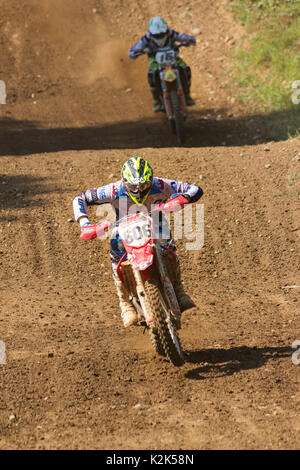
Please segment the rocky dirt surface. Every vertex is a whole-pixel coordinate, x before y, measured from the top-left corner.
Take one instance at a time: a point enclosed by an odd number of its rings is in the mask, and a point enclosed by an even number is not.
[[[234,24],[223,2],[190,1],[188,7],[175,0],[171,12],[164,2],[121,1],[95,0],[36,1],[0,1],[1,19],[0,79],[7,83],[7,104],[0,107],[0,210],[0,243],[1,283],[0,340],[6,343],[7,362],[0,366],[0,449],[299,449],[300,367],[292,362],[292,343],[300,338],[299,309],[299,160],[299,140],[269,142],[255,120],[234,98],[235,90],[230,87],[231,64],[230,52],[241,32]],[[204,188],[205,242],[201,251],[186,251],[186,240],[177,241],[185,286],[198,306],[184,314],[181,336],[187,362],[177,369],[153,353],[149,339],[140,328],[123,329],[110,269],[107,241],[80,242],[78,225],[73,221],[72,200],[80,191],[118,179],[122,163],[135,152],[149,159],[157,175],[193,182]],[[186,146],[177,148],[162,114],[153,116],[146,76],[146,57],[131,63],[127,56],[129,46],[145,32],[149,18],[160,13],[176,30],[190,32],[196,29],[197,46],[183,51],[182,56],[192,66],[194,107],[189,114]],[[96,220],[96,213],[91,209],[91,220]]]

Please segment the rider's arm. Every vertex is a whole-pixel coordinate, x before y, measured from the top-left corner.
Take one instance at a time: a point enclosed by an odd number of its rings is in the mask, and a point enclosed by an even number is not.
[[[88,191],[83,192],[74,198],[73,203],[74,216],[76,221],[80,223],[81,227],[85,224],[89,222],[87,210],[87,206],[96,204],[97,205],[107,203],[111,203],[115,198],[115,196],[118,190],[118,182],[104,186],[87,190]]]
[[[139,52],[144,51],[144,50],[148,45],[149,47],[149,40],[148,33],[145,35],[140,39],[130,48],[129,53],[129,58],[133,60],[137,58],[139,54]]]
[[[87,204],[85,195],[85,191],[79,195],[75,197],[73,201],[73,205],[74,217],[76,221],[80,223],[81,227],[85,224],[89,222],[87,211]]]
[[[169,197],[172,197],[172,194],[180,194],[187,198],[190,203],[198,201],[202,196],[203,195],[203,191],[201,187],[195,184],[191,184],[189,183],[176,181],[165,179],[163,179],[166,190],[168,191],[170,195]]]
[[[196,44],[196,40],[194,36],[181,33],[175,31],[171,29],[170,30],[170,35],[173,42],[177,42],[182,43],[186,42],[194,45]]]
[[[96,225],[92,225],[89,221],[87,211],[87,206],[97,204],[112,203],[114,200],[118,191],[120,182],[119,182],[96,188],[90,189],[80,194],[74,198],[73,203],[73,208],[74,212],[75,220],[80,223],[81,229],[80,240],[92,240],[96,238],[100,235],[100,228]],[[108,228],[110,224],[108,222],[106,228]]]
[[[156,205],[156,210],[163,210],[172,211],[177,210],[181,208],[186,204],[192,203],[198,201],[202,197],[203,193],[202,188],[197,185],[171,180],[164,178],[155,178],[155,183],[156,187],[161,189],[161,192],[164,196],[166,202],[163,202]]]
[[[201,187],[197,185],[193,184],[189,185],[188,183],[183,183],[188,185],[188,187],[187,191],[181,194],[189,200],[189,203],[197,202],[203,195],[203,191]]]

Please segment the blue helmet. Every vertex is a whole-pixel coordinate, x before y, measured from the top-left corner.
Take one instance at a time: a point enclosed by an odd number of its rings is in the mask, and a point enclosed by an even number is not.
[[[149,32],[153,41],[155,42],[158,47],[163,47],[166,43],[167,39],[169,36],[169,31],[167,23],[164,21],[162,17],[158,16],[150,19],[148,29]]]

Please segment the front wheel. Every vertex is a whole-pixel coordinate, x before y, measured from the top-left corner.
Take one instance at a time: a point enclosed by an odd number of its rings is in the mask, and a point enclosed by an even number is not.
[[[178,143],[181,144],[184,142],[184,120],[180,107],[178,96],[176,91],[171,89],[170,94],[170,99],[172,107],[173,115],[173,119],[170,120],[174,122],[172,124],[170,121],[171,130],[174,129],[176,134]]]
[[[158,355],[166,357],[166,354],[161,341],[159,331],[155,326],[150,325],[149,329],[149,333],[152,344],[154,349]]]
[[[155,327],[160,341],[155,343],[157,344],[163,349],[159,351],[155,350],[160,353],[163,351],[170,361],[174,366],[181,366],[184,362],[184,358],[180,343],[179,337],[177,335],[176,328],[171,318],[166,309],[165,303],[161,293],[159,287],[155,281],[151,280],[144,283],[145,291],[154,319]]]

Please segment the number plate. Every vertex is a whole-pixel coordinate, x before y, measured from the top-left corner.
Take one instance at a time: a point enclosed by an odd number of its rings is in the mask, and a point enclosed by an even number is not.
[[[126,223],[120,224],[119,229],[119,234],[122,240],[129,246],[140,247],[146,244],[146,243],[152,236],[152,229],[150,221],[143,219],[145,220],[137,220],[130,223]]]
[[[157,62],[160,66],[166,66],[171,65],[176,63],[176,54],[174,50],[170,49],[171,50],[163,51],[158,51],[156,54],[155,58]]]

